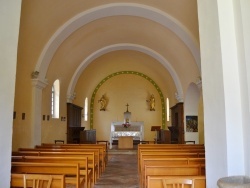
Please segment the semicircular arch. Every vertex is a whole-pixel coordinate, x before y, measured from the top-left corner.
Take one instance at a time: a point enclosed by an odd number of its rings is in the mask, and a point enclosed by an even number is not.
[[[165,129],[165,115],[166,117],[165,108],[165,102],[162,91],[161,90],[154,80],[152,79],[148,76],[142,73],[135,71],[118,71],[120,72],[116,72],[109,75],[100,81],[98,85],[95,88],[92,94],[90,105],[90,129],[93,129],[94,121],[94,103],[96,94],[100,87],[109,79],[122,74],[132,74],[138,76],[140,76],[149,81],[156,89],[160,97],[161,102],[162,118],[162,128]]]
[[[68,37],[75,31],[81,27],[95,20],[106,17],[111,16],[125,15],[136,16],[148,19],[160,24],[174,32],[183,42],[189,49],[193,56],[200,71],[200,55],[198,42],[190,32],[187,28],[178,21],[171,16],[164,12],[158,9],[144,5],[135,3],[112,3],[110,4],[104,5],[93,8],[83,12],[77,15],[69,20],[58,29],[49,40],[45,46],[40,56],[36,65],[35,70],[39,72],[39,79],[44,80],[46,76],[47,70],[52,59],[56,51],[63,41]]]
[[[160,54],[147,47],[140,45],[133,44],[127,43],[120,43],[122,44],[118,44],[107,46],[96,51],[90,55],[79,65],[71,79],[68,88],[67,92],[68,100],[67,102],[72,102],[72,94],[73,96],[75,86],[80,76],[85,68],[95,59],[99,57],[104,54],[114,51],[119,50],[133,50],[141,52],[146,54],[152,57],[161,63],[169,72],[174,82],[178,93],[181,99],[182,97],[183,99],[183,90],[178,76],[174,69],[168,61]]]

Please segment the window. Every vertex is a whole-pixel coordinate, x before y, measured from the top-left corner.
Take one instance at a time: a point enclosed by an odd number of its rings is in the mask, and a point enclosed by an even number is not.
[[[166,101],[166,112],[167,120],[168,122],[170,118],[170,114],[169,103],[169,98],[167,98]]]
[[[51,102],[51,112],[52,118],[59,118],[59,104],[60,88],[60,83],[58,79],[53,83],[52,89]]]
[[[85,100],[84,109],[84,121],[88,121],[88,99],[86,96]]]

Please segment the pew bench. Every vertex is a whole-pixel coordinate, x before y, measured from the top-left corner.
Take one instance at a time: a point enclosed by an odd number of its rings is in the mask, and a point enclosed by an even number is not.
[[[24,187],[24,174],[18,174],[12,173],[11,176],[11,182],[10,184],[11,188],[17,188]],[[66,188],[65,183],[65,176],[63,175],[51,175],[52,177],[52,181],[51,188]],[[28,187],[32,187],[32,183],[31,181],[27,181],[27,185]]]
[[[43,145],[36,145],[35,148],[42,148],[65,149],[98,149],[100,150],[100,154],[104,157],[100,157],[102,161],[102,165],[101,165],[103,169],[102,170],[103,172],[107,164],[108,160],[108,152],[106,144],[63,144],[57,145],[59,144],[45,143],[41,144]]]
[[[146,164],[145,169],[145,170],[143,178],[143,185],[147,185],[144,187],[148,187],[147,184],[148,179],[147,181],[148,176],[201,176],[201,175],[205,176],[205,165],[175,165],[157,166],[147,166]]]
[[[99,158],[100,173],[98,173],[99,176],[101,172],[104,172],[106,163],[105,160],[105,154],[101,148],[69,148],[42,148],[38,147],[40,148],[19,148],[19,152],[33,151],[46,152],[95,152],[96,157]],[[13,153],[13,154],[17,155],[14,153]],[[99,156],[99,157],[97,156],[98,154]]]
[[[170,152],[164,151],[144,152],[143,151],[140,153],[138,153],[138,173],[140,173],[141,165],[141,160],[144,158],[205,158],[205,153],[197,153],[181,152]]]
[[[179,178],[183,178],[184,177],[188,179],[192,179],[194,182],[194,188],[206,188],[206,177],[204,176],[148,176],[147,183],[148,188],[164,188],[163,185],[162,180],[165,179]]]
[[[12,162],[21,162],[44,163],[77,163],[79,164],[80,172],[80,176],[83,176],[85,181],[86,187],[90,187],[95,183],[94,180],[92,168],[89,168],[88,165],[88,158],[86,157],[68,157],[48,156],[12,156]]]
[[[11,165],[11,173],[14,174],[24,174],[22,173],[31,174],[41,174],[60,175],[64,175],[65,177],[65,183],[68,184],[73,184],[78,188],[82,188],[87,187],[83,185],[85,184],[84,178],[80,177],[80,171],[79,164],[77,163],[45,163],[19,162],[12,162]]]
[[[177,149],[186,148],[204,148],[204,144],[191,144],[193,145],[189,144],[139,144],[138,147],[141,148],[179,148]]]
[[[98,179],[100,174],[99,171],[99,155],[95,155],[95,153],[93,152],[55,152],[51,151],[51,152],[30,151],[19,151],[18,154],[20,156],[26,156],[26,158],[29,156],[35,156],[52,157],[87,157],[88,159],[88,169],[89,167],[92,171],[93,175],[93,183],[96,183],[97,179],[97,177]],[[13,158],[15,156],[12,156],[12,160]]]
[[[200,157],[204,156],[205,158],[205,149],[200,148],[196,149],[198,148],[185,148],[169,147],[171,148],[165,147],[167,148],[162,147],[148,148],[142,148],[144,147],[140,148],[138,145],[138,162],[140,161],[140,157],[142,152],[144,153],[148,152],[147,153],[166,152],[171,153],[169,152],[176,153],[195,153],[199,154],[199,153],[201,154]],[[138,170],[139,168],[139,162],[138,164]]]
[[[163,166],[180,165],[191,165],[198,164],[205,165],[205,158],[144,158],[146,159],[142,159],[142,162],[141,167],[139,175],[140,179],[140,184],[143,185],[143,181],[144,181],[143,175],[145,171],[145,166]]]

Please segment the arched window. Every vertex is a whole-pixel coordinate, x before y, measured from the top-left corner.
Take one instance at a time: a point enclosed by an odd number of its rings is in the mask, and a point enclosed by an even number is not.
[[[166,101],[166,111],[167,121],[171,120],[170,119],[170,111],[169,102],[169,98],[167,98]]]
[[[84,106],[84,121],[88,121],[88,99],[86,96]]]
[[[52,89],[51,104],[51,112],[52,118],[59,118],[59,104],[60,88],[60,83],[58,79],[53,83]]]

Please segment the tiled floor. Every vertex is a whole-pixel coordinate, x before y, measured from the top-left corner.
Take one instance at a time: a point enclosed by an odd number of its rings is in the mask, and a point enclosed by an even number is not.
[[[136,151],[122,151],[114,150],[109,152],[109,159],[108,164],[105,170],[105,171],[98,180],[94,187],[95,188],[138,188],[139,186],[139,182],[137,168],[137,156]]]

